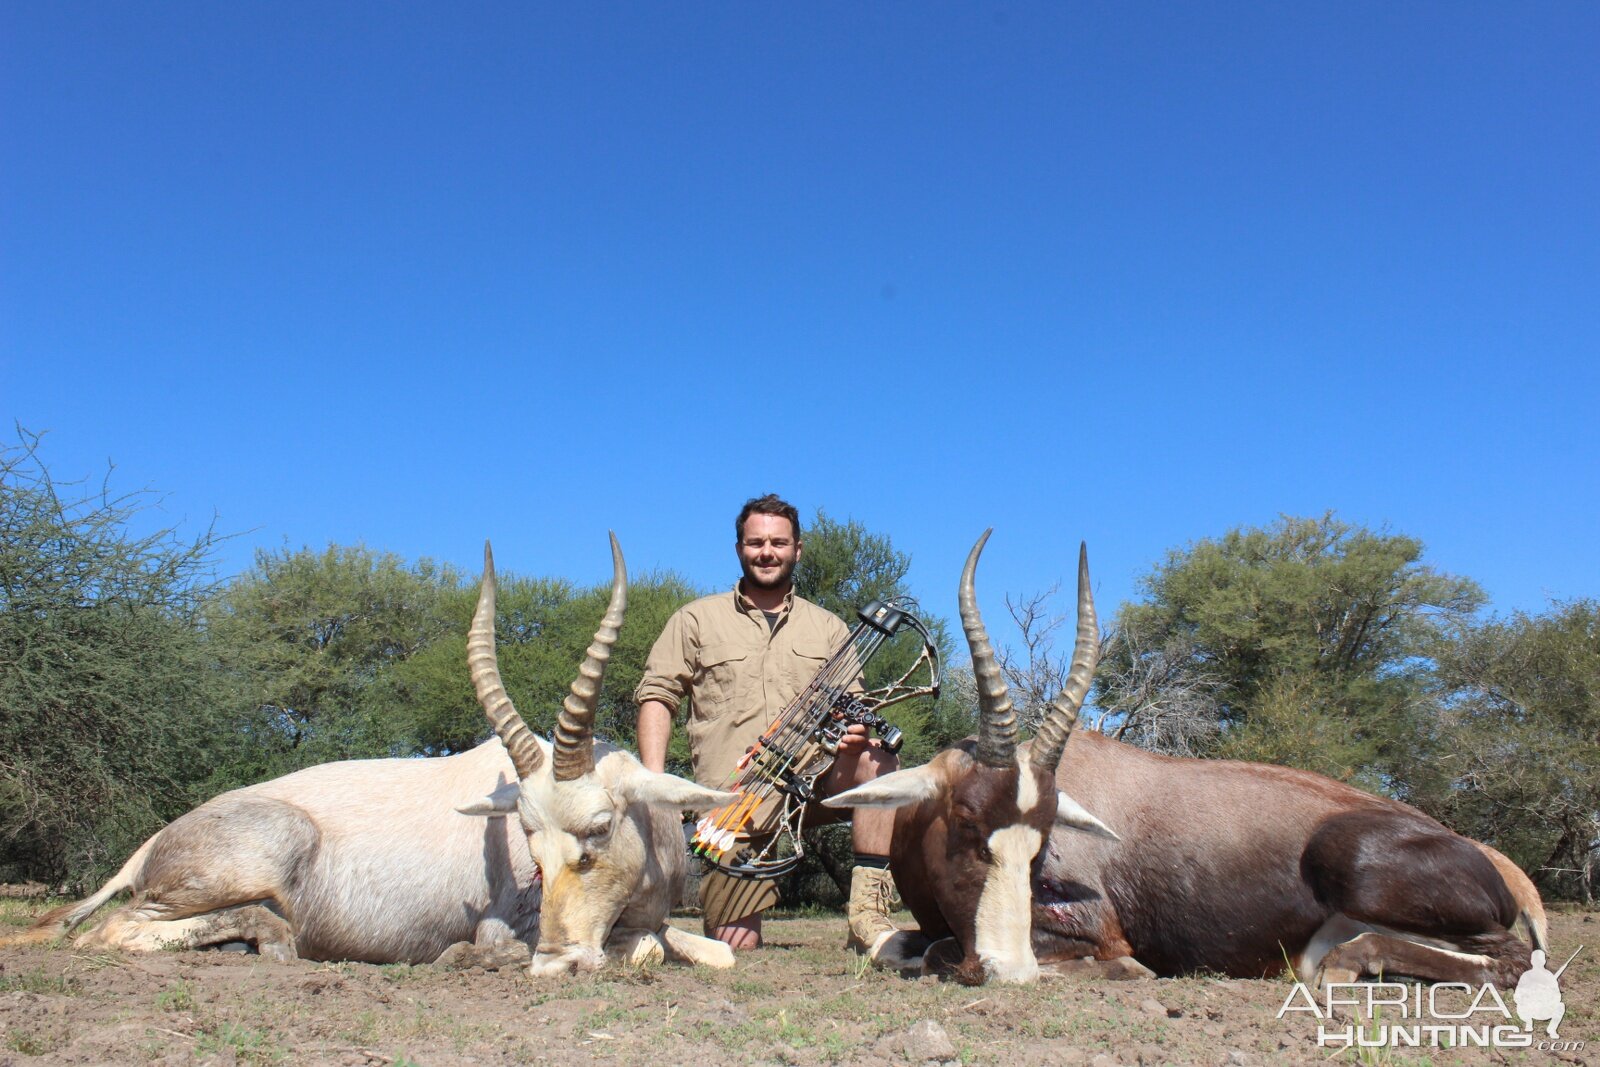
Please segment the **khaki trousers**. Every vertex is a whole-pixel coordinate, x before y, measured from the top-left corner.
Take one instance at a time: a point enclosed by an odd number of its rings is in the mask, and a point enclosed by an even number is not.
[[[751,879],[737,877],[709,867],[701,876],[700,893],[704,929],[709,937],[711,931],[748,916],[767,910],[781,901],[776,879]],[[828,808],[814,802],[807,806],[803,824],[807,829],[850,821],[850,809]]]

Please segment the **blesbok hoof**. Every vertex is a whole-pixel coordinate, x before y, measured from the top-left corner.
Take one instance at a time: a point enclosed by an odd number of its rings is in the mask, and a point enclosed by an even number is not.
[[[652,936],[640,940],[627,960],[629,966],[636,969],[648,969],[659,965],[665,961],[666,956],[665,951],[659,940]]]
[[[546,953],[535,952],[529,964],[529,974],[533,977],[559,977],[600,970],[606,962],[605,955],[600,951],[580,946],[574,946],[564,950]]]
[[[952,936],[932,942],[923,953],[922,973],[926,976],[945,978],[954,975],[965,955],[958,941]]]
[[[1153,979],[1157,977],[1156,973],[1133,958],[1126,956],[1107,960],[1096,960],[1091,957],[1056,961],[1040,965],[1040,977],[1045,978],[1092,978],[1115,981]]]
[[[873,966],[879,969],[901,971],[921,970],[924,960],[924,953],[928,944],[927,939],[917,930],[901,930],[881,936],[868,954]]]
[[[1102,962],[1106,965],[1100,976],[1112,980],[1155,980],[1158,976],[1153,970],[1139,962],[1130,956]]]
[[[258,953],[279,963],[285,963],[299,959],[292,943],[272,942],[263,942],[258,945]]]
[[[619,962],[632,969],[650,969],[664,962],[667,955],[665,946],[655,933],[646,931],[614,931],[606,944],[606,956]]]

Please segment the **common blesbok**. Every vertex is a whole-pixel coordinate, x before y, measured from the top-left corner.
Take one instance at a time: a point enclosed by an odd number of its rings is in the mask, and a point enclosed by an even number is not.
[[[600,966],[608,950],[635,960],[669,957],[718,966],[733,965],[728,946],[665,926],[686,870],[678,810],[714,807],[733,798],[674,776],[651,773],[627,752],[596,749],[591,734],[603,670],[624,615],[626,568],[613,536],[614,578],[609,606],[558,717],[554,746],[529,732],[501,684],[493,643],[495,584],[490,549],[468,644],[469,667],[476,692],[497,735],[466,753],[440,758],[344,761],[310,768],[217,796],[148,838],[111,880],[85,900],[53,910],[8,943],[49,940],[77,926],[120,891],[133,897],[78,940],[82,945],[138,951],[249,941],[273,957],[428,963],[455,944],[472,943],[454,956],[504,956],[513,941],[528,943],[536,975]]]
[[[1527,969],[1531,947],[1510,932],[1520,919],[1535,947],[1545,947],[1545,919],[1538,895],[1524,873],[1499,852],[1454,833],[1411,807],[1308,772],[1257,763],[1171,758],[1137,749],[1093,731],[1073,731],[1101,649],[1084,549],[1079,552],[1077,640],[1068,680],[1030,743],[1018,744],[1016,716],[977,607],[973,578],[987,531],[969,555],[960,586],[960,613],[971,651],[980,707],[980,733],[916,768],[900,771],[825,801],[832,805],[897,807],[891,867],[921,931],[904,933],[903,955],[928,946],[924,967],[950,970],[962,982],[1028,982],[1045,970],[1173,975],[1203,969],[1246,978],[1278,973],[1288,961],[1300,975],[1338,982],[1381,973],[1439,981],[1512,982]]]

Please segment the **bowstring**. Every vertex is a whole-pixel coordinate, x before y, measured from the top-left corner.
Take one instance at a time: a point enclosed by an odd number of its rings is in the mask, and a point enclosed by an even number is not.
[[[796,698],[764,733],[745,768],[734,782],[734,788],[742,794],[741,800],[724,807],[712,826],[718,830],[735,830],[747,822],[761,805],[774,794],[783,774],[789,772],[806,747],[809,732],[799,728],[813,717],[817,701],[824,698],[824,689],[842,692],[858,673],[864,672],[866,663],[888,636],[862,622]],[[769,754],[776,751],[780,758],[777,765],[771,765]],[[780,740],[790,742],[779,747]]]
[[[781,760],[777,766],[763,768],[762,779],[775,785],[781,775],[791,770],[809,740],[809,730],[803,729],[813,719],[822,720],[814,714],[817,700],[828,699],[823,690],[843,691],[882,643],[885,635],[864,625],[860,629],[871,633],[856,632],[824,666],[769,731],[773,742],[783,741],[785,732],[791,735],[788,746],[768,744],[753,757],[748,773],[764,762],[763,755],[776,750]]]

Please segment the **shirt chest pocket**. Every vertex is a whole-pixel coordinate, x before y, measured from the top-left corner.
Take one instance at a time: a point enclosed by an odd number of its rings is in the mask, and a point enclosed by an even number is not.
[[[695,684],[694,704],[701,717],[708,719],[719,718],[729,713],[740,701],[744,700],[750,687],[751,653],[749,649],[733,643],[708,644],[701,652]]]
[[[789,659],[789,687],[796,694],[807,686],[820,672],[827,660],[832,656],[834,649],[823,644],[820,638],[812,639],[798,639],[794,645],[793,654]]]

